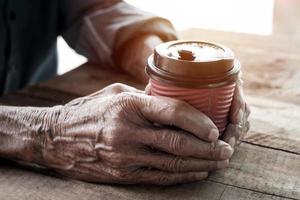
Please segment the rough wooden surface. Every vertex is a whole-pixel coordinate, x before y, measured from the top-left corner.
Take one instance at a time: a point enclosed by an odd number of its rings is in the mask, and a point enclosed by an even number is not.
[[[22,199],[39,200],[53,200],[62,199],[66,200],[81,199],[93,200],[98,199],[104,200],[109,199],[129,199],[127,200],[138,199],[151,200],[155,199],[160,200],[171,199],[178,200],[182,199],[191,200],[222,200],[245,199],[251,199],[255,200],[259,199],[270,200],[291,199],[282,197],[276,195],[268,194],[238,187],[232,186],[228,184],[219,183],[213,180],[208,180],[204,182],[180,185],[169,187],[141,186],[129,186],[107,185],[101,185],[86,183],[74,180],[65,179],[58,177],[54,177],[47,175],[47,172],[39,173],[16,167],[11,164],[2,165],[0,169],[0,189],[1,199],[18,200]]]
[[[231,47],[241,61],[243,66],[246,91],[246,97],[252,108],[251,123],[251,131],[245,138],[232,159],[228,169],[212,173],[207,181],[169,187],[107,185],[103,184],[93,184],[72,180],[57,176],[50,171],[44,170],[35,171],[19,166],[7,161],[1,160],[0,171],[0,200],[39,199],[47,200],[62,199],[66,200],[81,199],[143,199],[147,200],[160,199],[215,200],[254,199],[276,200],[283,199],[300,199],[300,61],[300,29],[294,27],[299,27],[300,7],[300,2],[296,0],[275,0],[274,34],[270,36],[263,36],[193,29],[182,33],[182,38],[217,41]],[[26,88],[16,93],[0,98],[0,104],[28,106],[51,106],[65,103],[74,98],[92,93],[112,83],[117,82],[125,83],[141,89],[145,86],[137,83],[132,78],[114,71],[104,70],[99,66],[85,65],[71,72],[43,83]]]
[[[17,194],[24,196],[28,199],[72,199],[79,196],[86,199],[184,199],[291,199],[300,199],[300,172],[299,137],[300,127],[298,120],[300,107],[295,104],[291,104],[262,97],[247,96],[251,105],[253,113],[251,118],[252,130],[238,149],[231,162],[230,168],[212,174],[208,180],[202,183],[175,186],[171,187],[125,186],[97,185],[47,176],[17,168],[11,168],[7,166],[1,166],[0,194],[7,199],[18,199],[8,191],[17,190]],[[113,82],[119,82],[128,83],[128,79],[132,85],[142,88],[145,87],[132,82],[130,78],[124,75],[118,75],[114,72],[103,70],[98,66],[86,65],[62,76],[42,84],[28,88],[10,96],[8,102],[6,97],[1,100],[14,105],[27,103],[32,106],[38,102],[42,106],[61,104],[79,96],[85,95],[95,91]],[[105,79],[101,76],[95,79],[91,78],[96,74],[105,74]]]

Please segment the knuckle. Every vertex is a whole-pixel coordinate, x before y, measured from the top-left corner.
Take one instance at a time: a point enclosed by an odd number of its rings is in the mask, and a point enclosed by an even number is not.
[[[124,84],[118,83],[114,83],[110,85],[110,90],[111,88],[112,92],[116,93],[120,93],[126,91],[126,86]]]
[[[178,155],[187,156],[183,153],[182,149],[183,150],[187,143],[187,139],[178,134],[173,134],[175,135],[172,135],[170,142],[170,147],[171,151]]]
[[[168,167],[171,171],[178,172],[182,171],[182,170],[184,167],[184,161],[183,159],[179,157],[175,157],[175,158],[169,160],[168,164],[167,162]]]
[[[140,102],[138,96],[135,95],[135,94],[127,92],[122,92],[124,93],[121,93],[116,96],[116,98],[115,102],[111,105],[115,106],[117,105],[123,108],[132,107],[136,107],[136,103],[139,103]]]
[[[121,153],[111,152],[108,159],[109,159],[109,161],[110,165],[114,168],[120,168],[126,166],[127,162],[123,155]]]
[[[111,129],[109,133],[103,133],[103,137],[102,138],[104,143],[108,146],[113,150],[119,146],[122,141],[122,138],[120,133],[119,135],[119,130],[114,127],[112,128]]]
[[[163,175],[162,175],[158,177],[157,180],[157,184],[160,185],[164,186],[171,185],[172,184],[172,180],[171,182],[170,180],[167,176]]]
[[[130,99],[131,99],[131,95],[128,93],[119,93],[121,94],[117,94],[115,98],[115,101],[123,103],[121,102],[127,102],[129,98]]]
[[[127,180],[130,176],[130,172],[126,171],[128,170],[121,169],[117,169],[119,170],[114,170],[113,174],[115,174],[113,175],[119,179],[123,180]]]

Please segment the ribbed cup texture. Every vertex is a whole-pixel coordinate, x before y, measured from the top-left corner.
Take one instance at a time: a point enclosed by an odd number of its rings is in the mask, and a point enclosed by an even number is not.
[[[234,91],[235,87],[235,83],[221,87],[216,88],[198,89],[184,88],[164,85],[156,81],[151,80],[151,95],[156,96],[164,96],[174,98],[185,101],[208,116],[215,124],[218,128],[221,135],[227,127],[228,121],[229,113]]]

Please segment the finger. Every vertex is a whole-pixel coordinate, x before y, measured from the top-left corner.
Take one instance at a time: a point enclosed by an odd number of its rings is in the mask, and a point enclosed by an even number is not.
[[[156,170],[146,170],[141,173],[141,176],[140,183],[148,184],[163,185],[171,185],[183,183],[187,183],[200,181],[206,179],[208,175],[208,172],[194,172],[176,173],[172,173]]]
[[[235,90],[233,98],[232,103],[230,114],[230,122],[233,124],[240,124],[243,119],[244,114],[245,110],[245,105],[246,105],[244,97],[243,90],[242,86],[239,84],[237,84],[235,88]]]
[[[223,134],[222,138],[233,147],[234,147],[237,142],[241,140],[239,139],[244,136],[247,132],[248,131],[249,123],[247,120],[250,114],[250,110],[248,105],[246,103],[244,97],[242,85],[241,80],[238,80],[233,98],[230,114],[230,124],[232,125],[228,125],[226,132]]]
[[[205,160],[201,160],[193,158],[180,157],[158,152],[153,152],[143,156],[142,161],[144,167],[149,167],[165,171],[172,172],[188,172],[192,171],[197,172],[204,171],[213,171],[227,167],[229,164],[229,160],[217,161]]]
[[[147,132],[140,141],[143,145],[149,146],[158,150],[166,152],[174,155],[186,157],[191,157],[203,159],[216,160],[225,160],[230,158],[234,150],[226,143],[220,140],[214,143],[211,143],[200,140],[192,135],[184,131],[161,128],[157,128],[156,130],[150,129]]]
[[[145,88],[144,92],[146,93],[144,94],[151,95],[151,85],[149,82]]]
[[[228,143],[234,148],[234,147],[241,138],[245,136],[249,129],[249,123],[247,120],[250,114],[250,109],[248,105],[246,103],[244,99],[243,88],[242,90],[242,85],[238,83],[236,87],[235,92],[233,99],[230,116],[230,124],[228,125],[226,130],[222,137],[224,141]]]
[[[107,95],[118,94],[124,92],[129,92],[140,93],[144,92],[133,87],[129,86],[125,84],[119,83],[114,83],[106,87],[101,90],[91,94],[88,96],[92,96]]]
[[[251,110],[248,104],[246,103],[245,107],[245,111],[246,115],[245,113],[246,117],[245,115],[246,119],[248,119],[251,113]]]
[[[234,149],[235,145],[236,147],[237,142],[239,139],[241,135],[241,131],[239,126],[237,125],[231,124],[230,123],[227,127],[225,132],[223,136],[223,140],[227,143]]]
[[[219,136],[219,132],[215,124],[204,114],[195,108],[185,102],[170,98],[166,97],[157,97],[149,96],[147,100],[146,105],[144,105],[140,108],[142,113],[144,117],[153,122],[164,125],[175,126],[189,132],[199,138],[208,141],[216,141]]]

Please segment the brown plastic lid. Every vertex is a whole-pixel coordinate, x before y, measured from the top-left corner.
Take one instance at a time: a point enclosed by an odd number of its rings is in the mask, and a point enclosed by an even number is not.
[[[225,46],[214,43],[199,41],[188,41],[178,40],[161,44],[155,48],[154,54],[149,57],[146,72],[150,78],[170,85],[192,88],[197,88],[218,87],[232,83],[237,79],[240,68],[240,64],[238,60],[234,58],[233,52]]]

